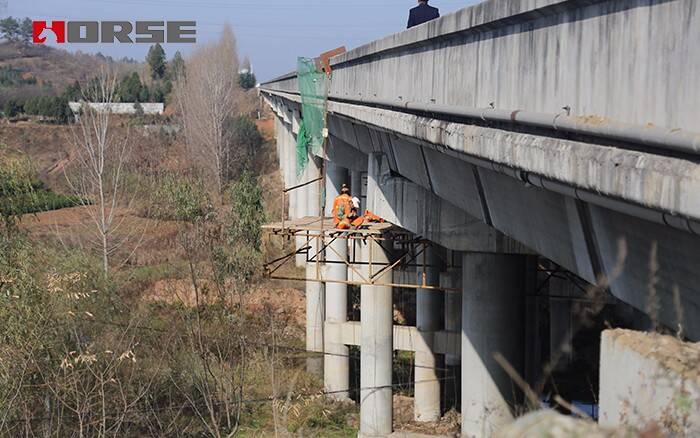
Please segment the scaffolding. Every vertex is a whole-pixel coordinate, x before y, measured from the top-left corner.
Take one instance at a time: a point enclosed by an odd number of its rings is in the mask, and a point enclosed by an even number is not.
[[[272,236],[292,241],[302,236],[304,244],[280,257],[264,263],[264,273],[269,279],[360,285],[386,286],[396,288],[419,289],[442,291],[458,290],[442,287],[438,284],[429,284],[426,280],[425,270],[432,266],[417,261],[432,243],[388,222],[367,224],[363,227],[356,229],[342,230],[332,227],[332,218],[322,217],[306,217],[264,225],[263,230]],[[277,273],[282,267],[295,260],[297,255],[304,255],[306,264],[313,263],[315,268],[310,272],[307,268],[305,276],[281,275]],[[423,274],[420,282],[397,282],[385,280],[385,272],[406,270],[418,267]],[[326,277],[322,265],[341,264],[345,265],[352,280],[339,280]],[[372,249],[375,245],[369,245],[364,257],[359,256],[361,246],[370,243],[375,243],[383,249],[387,257],[377,258]],[[338,240],[346,240],[348,247],[347,255],[341,254],[331,245]],[[448,266],[452,265],[452,261],[444,261]],[[388,257],[388,262],[379,260]],[[332,253],[335,257],[326,257]],[[309,277],[309,272],[315,273]]]
[[[398,288],[434,290],[438,291],[453,290],[436,284],[427,284],[425,272],[428,264],[415,262],[433,244],[395,225],[388,223],[365,223],[362,227],[343,230],[335,229],[331,218],[322,216],[287,220],[285,210],[289,193],[315,183],[319,184],[319,206],[322,213],[325,209],[325,165],[320,177],[282,190],[282,220],[262,227],[265,234],[293,241],[302,236],[304,244],[282,256],[264,263],[264,271],[267,277],[272,279],[360,285],[388,286]],[[301,98],[301,120],[295,153],[297,177],[302,175],[311,155],[321,153],[321,157],[326,157],[327,137],[327,100],[331,79],[330,58],[345,52],[345,48],[341,47],[322,54],[317,59],[299,58],[297,76]],[[315,264],[315,275],[300,277],[276,274],[289,262],[296,259],[298,255],[304,255],[307,264]],[[422,268],[421,281],[404,283],[386,282],[384,273],[405,270],[411,268]],[[350,280],[326,279],[322,265],[343,264],[347,266]],[[374,245],[370,245],[364,260],[358,256],[360,245],[375,243],[382,248],[389,261],[383,263],[373,252]],[[347,255],[341,255],[331,246],[338,239],[347,240],[348,248]],[[332,251],[335,257],[326,257]],[[447,260],[445,265],[452,266]]]

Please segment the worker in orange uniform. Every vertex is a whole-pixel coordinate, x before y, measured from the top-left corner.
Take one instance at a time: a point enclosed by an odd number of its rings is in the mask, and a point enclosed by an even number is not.
[[[339,229],[349,229],[351,226],[351,221],[355,219],[352,214],[352,198],[350,195],[350,190],[346,184],[343,184],[341,188],[341,194],[335,198],[332,210],[332,218],[335,227]]]

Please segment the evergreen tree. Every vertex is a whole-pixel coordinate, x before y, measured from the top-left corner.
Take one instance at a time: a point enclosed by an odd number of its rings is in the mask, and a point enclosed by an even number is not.
[[[147,90],[146,91],[146,98],[142,100],[144,93],[143,89],[145,88],[142,84],[137,72],[133,72],[132,74],[124,77],[118,87],[118,94],[121,101],[122,102],[148,101]]]
[[[9,99],[5,104],[3,110],[5,117],[10,118],[15,117],[24,111],[22,107],[15,99]]]
[[[169,68],[169,74],[170,78],[176,80],[181,77],[185,76],[185,62],[180,52],[181,51],[177,51],[171,61]]]
[[[149,65],[151,71],[151,75],[152,79],[161,79],[165,76],[166,70],[166,59],[165,52],[160,44],[156,43],[155,45],[150,48],[146,58],[146,60]]]
[[[20,24],[15,18],[11,17],[7,17],[7,18],[0,20],[0,35],[4,38],[9,41],[16,41],[20,40]]]
[[[22,41],[28,44],[32,42],[33,34],[33,23],[31,19],[27,17],[21,23],[19,29],[19,36]]]
[[[82,98],[82,94],[81,87],[77,79],[73,84],[69,85],[64,92],[63,95],[68,101],[77,101]]]
[[[245,90],[249,90],[255,87],[257,83],[256,78],[254,74],[248,71],[244,71],[239,74],[239,85]]]

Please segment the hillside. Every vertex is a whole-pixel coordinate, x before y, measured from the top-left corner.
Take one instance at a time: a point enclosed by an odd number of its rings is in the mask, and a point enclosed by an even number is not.
[[[30,45],[14,42],[1,42],[0,47],[0,105],[10,98],[23,100],[31,97],[48,94],[60,94],[68,85],[78,81],[83,82],[91,77],[107,59],[103,57],[79,52],[73,53],[64,50],[42,45]],[[117,71],[126,72],[142,70],[142,64],[131,62],[113,61],[112,64]]]

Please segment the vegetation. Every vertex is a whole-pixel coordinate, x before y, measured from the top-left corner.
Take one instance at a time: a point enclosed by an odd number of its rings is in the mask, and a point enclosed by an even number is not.
[[[49,118],[59,123],[66,123],[71,120],[72,120],[73,114],[68,105],[68,98],[65,96],[40,96],[42,97],[31,98],[26,101],[23,108],[23,113],[30,115],[37,115]],[[10,114],[8,117],[12,117]]]
[[[253,88],[257,85],[257,80],[253,72],[246,71],[239,74],[239,84],[243,89],[248,90]]]
[[[32,75],[24,75],[22,71],[11,66],[0,66],[0,87],[9,87],[27,85],[35,85],[37,82],[36,78]]]
[[[165,52],[160,44],[156,43],[155,45],[150,48],[146,58],[146,62],[148,63],[150,70],[152,79],[156,80],[165,78],[166,72],[166,57]]]
[[[171,79],[176,80],[179,78],[184,77],[185,73],[185,62],[180,52],[181,51],[177,51],[173,57],[170,63],[169,68],[169,75]]]
[[[28,161],[14,158],[7,158],[0,161],[0,216],[6,226],[20,216],[24,214],[54,210],[78,205],[82,200],[77,197],[58,194],[47,189],[44,183],[37,178],[36,174]]]
[[[0,21],[0,36],[5,39],[10,41],[28,43],[32,42],[33,30],[32,20],[28,18],[25,18],[21,21],[12,17],[6,17]]]
[[[215,436],[287,434],[337,436],[356,436],[347,419],[355,414],[354,405],[334,403],[323,398],[320,382],[305,371],[304,333],[297,310],[269,291],[273,287],[260,277],[261,260],[267,250],[259,229],[266,217],[260,175],[255,173],[253,158],[259,161],[264,141],[253,120],[241,115],[250,113],[237,80],[237,59],[232,51],[220,71],[226,73],[233,105],[221,122],[223,147],[231,160],[221,187],[212,177],[210,163],[200,160],[184,145],[186,138],[175,130],[162,145],[133,149],[127,144],[129,124],[86,110],[71,128],[44,126],[41,130],[53,136],[60,131],[71,132],[74,148],[67,156],[62,183],[75,190],[75,196],[62,196],[48,190],[27,160],[10,159],[0,164],[0,420],[0,436]],[[125,98],[121,92],[139,95],[145,86],[151,99],[154,88],[198,74],[194,63],[175,56],[160,79],[141,78],[130,73],[120,78],[102,77],[87,83],[68,82],[60,95],[42,94],[16,99],[13,111],[49,114],[62,103],[82,97],[99,102]],[[56,239],[32,229],[36,221],[19,221],[22,215],[50,207],[78,206],[55,215],[77,223],[55,225]],[[5,128],[10,132],[35,128],[19,125]],[[141,208],[136,212],[129,207],[135,198]],[[124,236],[141,236],[122,245]],[[91,167],[91,156],[101,165]],[[105,250],[111,261],[104,265]]]

